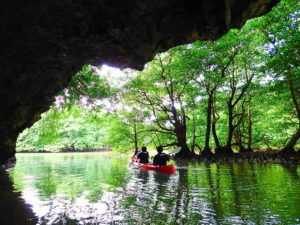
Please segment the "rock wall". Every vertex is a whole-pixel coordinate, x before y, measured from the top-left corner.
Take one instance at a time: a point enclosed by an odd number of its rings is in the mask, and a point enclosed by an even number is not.
[[[29,1],[21,0],[1,1],[0,12],[1,55],[0,98],[0,165],[15,154],[15,144],[18,134],[38,120],[42,112],[46,111],[53,101],[53,97],[68,84],[72,75],[79,71],[83,64],[92,64],[96,65],[105,63],[121,67],[130,67],[142,70],[144,64],[152,59],[156,53],[166,50],[171,47],[197,40],[216,39],[226,33],[229,28],[239,28],[250,18],[259,16],[269,11],[278,0],[116,0],[33,0]]]

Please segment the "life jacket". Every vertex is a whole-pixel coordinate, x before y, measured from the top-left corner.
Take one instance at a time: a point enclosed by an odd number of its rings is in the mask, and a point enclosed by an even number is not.
[[[149,153],[147,152],[141,152],[137,154],[137,158],[139,159],[139,163],[149,163]]]
[[[164,153],[160,153],[156,155],[155,156],[153,160],[153,164],[156,165],[158,165],[165,166],[169,160],[170,159],[169,155],[168,155]]]

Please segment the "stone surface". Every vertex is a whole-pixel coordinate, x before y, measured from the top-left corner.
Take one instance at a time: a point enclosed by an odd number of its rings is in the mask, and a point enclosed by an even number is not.
[[[1,53],[0,60],[1,65],[0,88],[0,164],[4,162],[15,153],[15,144],[18,134],[27,127],[31,126],[49,106],[54,101],[53,97],[68,84],[72,75],[79,71],[83,64],[100,64],[105,63],[121,67],[130,67],[142,70],[144,64],[152,59],[156,53],[166,50],[171,47],[197,40],[216,39],[223,35],[232,27],[239,28],[250,18],[262,15],[268,11],[279,0],[134,0],[33,0],[29,1],[21,0],[1,1],[0,12]]]

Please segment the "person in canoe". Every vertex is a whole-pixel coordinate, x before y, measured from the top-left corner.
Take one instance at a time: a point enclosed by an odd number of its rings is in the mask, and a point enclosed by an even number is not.
[[[142,164],[149,163],[149,152],[148,154],[146,146],[143,146],[142,149],[142,151],[137,153],[136,157],[139,161],[139,163],[144,163]]]
[[[168,161],[170,160],[170,156],[167,154],[163,153],[163,148],[162,146],[158,146],[157,149],[158,154],[154,156],[153,163],[153,165],[166,166],[167,162]]]
[[[143,146],[143,147],[139,149],[136,149],[134,153],[133,157],[137,157],[137,155],[141,152],[142,152],[142,148],[144,147],[146,146]]]

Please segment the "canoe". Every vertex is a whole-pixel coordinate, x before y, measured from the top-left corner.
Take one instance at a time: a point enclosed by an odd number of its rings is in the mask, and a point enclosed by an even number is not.
[[[142,163],[138,163],[132,156],[131,160],[131,164],[130,165],[136,168],[139,168],[145,170],[153,170],[166,173],[170,173],[174,174],[175,172],[175,166],[173,165],[160,166],[158,165],[153,165],[149,163],[144,164]]]

